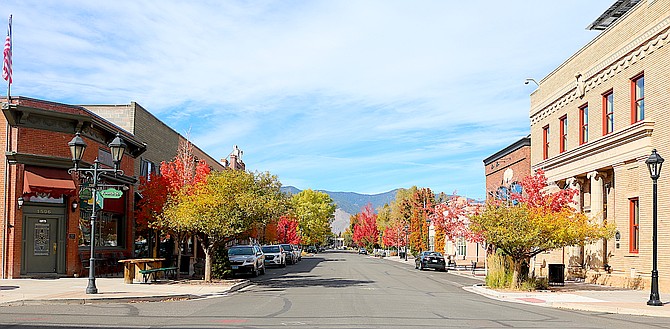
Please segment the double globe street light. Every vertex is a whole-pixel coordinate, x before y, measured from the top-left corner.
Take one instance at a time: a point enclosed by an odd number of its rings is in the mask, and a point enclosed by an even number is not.
[[[79,164],[82,158],[87,145],[81,137],[79,131],[68,144],[71,152],[74,167],[68,170],[70,174],[75,173],[82,174],[92,181],[92,187],[91,185],[93,203],[90,220],[90,251],[88,284],[86,290],[86,294],[97,294],[98,290],[95,283],[95,225],[97,209],[98,188],[109,188],[111,186],[97,183],[101,180],[100,175],[104,173],[111,173],[115,175],[119,174],[123,175],[123,171],[119,169],[119,166],[125,151],[126,145],[118,132],[116,136],[108,146],[110,150],[114,164],[114,168],[100,168],[100,163],[96,157],[92,167],[88,168],[80,168]]]

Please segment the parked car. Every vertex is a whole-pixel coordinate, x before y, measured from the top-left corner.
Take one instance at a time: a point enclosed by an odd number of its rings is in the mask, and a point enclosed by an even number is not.
[[[262,250],[265,256],[265,260],[264,261],[266,266],[274,266],[285,267],[287,263],[286,255],[284,250],[281,245],[266,245],[261,247]]]
[[[300,261],[302,257],[302,248],[298,245],[292,245],[294,254],[295,254],[297,260]]]
[[[257,277],[260,274],[265,274],[265,262],[264,264],[265,257],[260,247],[255,245],[236,245],[228,249],[228,256],[233,274],[245,273],[249,273]]]
[[[313,253],[313,254],[317,253],[317,248],[314,246],[309,246],[306,248],[306,252],[309,253]]]
[[[447,271],[446,266],[445,260],[442,254],[438,252],[430,251],[423,251],[415,260],[415,268],[421,270],[428,268],[432,268],[436,270],[443,271]]]
[[[281,244],[280,246],[283,248],[285,256],[286,262],[288,264],[293,264],[297,263],[297,258],[294,253],[292,245],[288,244]]]
[[[358,254],[362,254],[367,255],[367,252],[366,248],[360,248],[358,252]]]

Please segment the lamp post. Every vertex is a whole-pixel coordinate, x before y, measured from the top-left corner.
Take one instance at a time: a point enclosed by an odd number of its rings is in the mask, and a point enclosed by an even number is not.
[[[284,224],[284,242],[285,244],[288,243],[287,240],[287,234],[288,228],[288,224]]]
[[[88,284],[86,290],[86,294],[97,294],[98,292],[95,281],[95,233],[96,209],[98,194],[98,188],[106,188],[110,186],[98,183],[100,179],[100,175],[104,173],[123,174],[122,170],[118,169],[126,147],[126,145],[121,138],[118,132],[116,136],[108,145],[110,149],[114,164],[114,168],[100,168],[98,159],[96,158],[92,168],[80,168],[79,163],[87,146],[78,131],[74,137],[68,144],[71,151],[74,167],[68,170],[70,174],[74,172],[89,176],[92,180],[92,184],[91,188],[92,192],[93,203],[90,220],[90,251]]]
[[[407,261],[408,245],[408,234],[409,226],[407,225],[404,226],[405,240],[405,261]]]
[[[430,244],[430,229],[431,219],[427,217],[426,220],[427,226],[427,230],[426,243],[427,251],[432,251]]]
[[[661,167],[664,160],[657,152],[654,148],[651,154],[647,160],[645,161],[649,170],[651,178],[653,182],[653,235],[652,239],[653,243],[653,268],[651,274],[651,289],[650,298],[646,305],[655,306],[662,306],[663,304],[660,299],[659,292],[658,281],[657,258],[657,181],[660,176]]]

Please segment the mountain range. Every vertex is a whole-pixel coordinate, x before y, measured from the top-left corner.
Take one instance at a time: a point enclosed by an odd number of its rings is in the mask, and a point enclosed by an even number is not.
[[[359,213],[369,202],[374,210],[386,204],[390,204],[395,199],[398,189],[394,190],[378,194],[369,195],[352,192],[334,192],[322,190],[317,191],[328,194],[337,206],[334,220],[331,226],[333,232],[337,234],[344,232],[349,224],[349,219],[352,214]],[[292,186],[281,187],[283,192],[291,194],[297,194],[302,191]]]

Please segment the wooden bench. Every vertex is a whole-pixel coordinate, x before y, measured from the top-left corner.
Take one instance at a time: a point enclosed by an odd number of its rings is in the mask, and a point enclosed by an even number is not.
[[[176,276],[177,267],[163,267],[161,268],[156,268],[143,270],[139,270],[139,273],[143,275],[143,282],[146,283],[150,280],[153,282],[157,281],[157,273],[163,273],[166,277],[170,277],[175,278]]]

